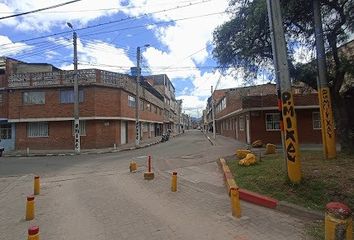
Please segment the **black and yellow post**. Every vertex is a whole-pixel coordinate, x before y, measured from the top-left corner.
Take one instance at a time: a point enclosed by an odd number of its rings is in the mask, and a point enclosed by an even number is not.
[[[333,110],[332,107],[330,90],[328,86],[327,79],[327,71],[325,53],[323,37],[323,33],[321,16],[320,1],[318,0],[314,0],[313,3],[314,12],[315,32],[316,45],[318,73],[318,78],[317,82],[318,88],[318,94],[320,109],[321,124],[322,134],[322,138],[324,157],[327,159],[331,159],[336,157],[336,144],[334,126]]]
[[[301,165],[300,152],[298,138],[297,123],[291,85],[288,63],[287,51],[283,27],[283,23],[281,14],[280,1],[278,0],[267,0],[267,4],[269,21],[272,43],[273,56],[276,76],[280,83],[281,97],[282,113],[284,128],[284,155],[287,165],[288,174],[289,180],[293,183],[300,183],[301,179]]]
[[[341,203],[337,202],[331,202],[326,205],[325,222],[325,240],[352,240],[353,225],[352,224],[352,213],[349,207]]]
[[[40,178],[39,176],[35,176],[34,179],[34,195],[39,195],[40,193]]]

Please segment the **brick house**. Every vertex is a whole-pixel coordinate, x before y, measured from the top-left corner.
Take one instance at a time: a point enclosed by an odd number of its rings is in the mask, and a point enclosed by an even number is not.
[[[281,144],[279,115],[277,105],[277,99],[275,85],[269,83],[262,85],[230,89],[224,89],[225,94],[215,105],[216,132],[224,136],[231,137],[246,143],[251,143],[256,140],[260,139],[265,143],[269,143]],[[294,86],[294,96],[295,108],[297,116],[298,130],[299,139],[300,143],[321,143],[321,128],[317,93],[312,90],[307,89],[302,86]],[[211,124],[211,119],[208,115],[208,123]]]
[[[73,149],[74,144],[73,127],[73,71],[63,71],[48,64],[35,64],[9,63],[13,60],[6,59],[5,70],[1,75],[0,90],[0,119],[2,145],[5,140],[5,133],[11,132],[11,146],[4,145],[8,150],[17,149]],[[135,95],[136,79],[128,75],[116,73],[96,69],[78,70],[79,94],[80,102],[79,106],[80,118],[81,145],[82,149],[112,147],[118,145],[135,142],[135,114],[136,100]],[[164,97],[148,83],[143,83],[140,88],[140,104],[141,138],[145,139],[162,135],[164,105]]]

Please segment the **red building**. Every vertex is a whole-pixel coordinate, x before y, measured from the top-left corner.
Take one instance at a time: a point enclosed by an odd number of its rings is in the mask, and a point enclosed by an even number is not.
[[[0,126],[3,136],[6,127],[10,126],[13,147],[7,149],[73,149],[74,144],[73,129],[73,71],[63,71],[47,64],[30,64],[22,63],[16,66],[7,64],[6,72],[3,71],[0,92],[1,107],[0,114]],[[79,91],[80,102],[79,106],[80,116],[81,148],[86,149],[111,147],[117,145],[135,142],[135,115],[136,99],[135,95],[136,79],[128,75],[93,69],[78,71]],[[142,139],[158,136],[162,134],[164,99],[162,95],[148,84],[144,82],[140,88],[140,119],[142,123],[140,128]],[[2,135],[2,145],[4,140]]]
[[[222,90],[226,93],[215,105],[216,133],[233,138],[246,143],[251,143],[256,140],[260,139],[265,143],[281,144],[280,125],[280,116],[278,112],[276,90],[274,84],[265,84],[263,85]],[[317,93],[303,87],[294,87],[295,92],[294,97],[298,128],[299,141],[301,144],[306,143],[321,143],[321,128]],[[210,114],[208,116],[209,127],[212,124]]]

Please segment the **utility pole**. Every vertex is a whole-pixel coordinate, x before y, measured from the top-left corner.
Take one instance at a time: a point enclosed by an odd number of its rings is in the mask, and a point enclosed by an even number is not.
[[[211,86],[211,95],[212,109],[212,113],[213,129],[213,138],[215,141],[216,137],[215,121],[215,104],[213,94],[213,86]]]
[[[74,57],[73,61],[74,67],[74,77],[73,75],[74,81],[74,123],[75,149],[75,153],[80,154],[81,149],[80,140],[80,131],[79,110],[79,101],[78,84],[78,80],[77,75],[78,69],[77,48],[77,34],[73,27],[71,23],[67,23],[67,24],[73,31],[73,43]]]
[[[287,163],[288,175],[289,178],[292,183],[300,183],[301,179],[301,164],[297,128],[297,123],[293,98],[289,73],[287,54],[287,49],[285,39],[281,14],[280,1],[278,0],[267,0],[268,14],[271,32],[274,39],[273,56],[276,56],[276,62],[280,84],[281,94],[282,112],[285,135],[285,142]]]
[[[269,20],[271,35],[272,46],[273,58],[275,72],[276,84],[277,98],[278,110],[280,118],[279,120],[280,122],[280,129],[281,135],[282,147],[284,159],[285,164],[284,164],[286,172],[287,170],[287,159],[285,143],[284,130],[283,118],[282,113],[281,89],[280,83],[279,70],[279,64],[276,53],[275,55],[276,49],[276,44],[274,36],[274,28],[272,19],[269,17]],[[271,12],[269,6],[268,8],[268,16],[272,16],[271,15]]]
[[[141,55],[140,57],[141,52],[140,51],[140,47],[137,47],[137,72],[136,89],[136,110],[136,146],[139,146],[140,142],[140,128],[139,111],[139,95],[140,77],[140,61]]]
[[[315,31],[317,62],[318,79],[317,83],[318,87],[318,93],[320,108],[322,135],[323,149],[324,155],[326,159],[331,159],[336,157],[336,145],[334,129],[334,125],[333,112],[332,108],[330,90],[328,86],[327,78],[327,74],[326,59],[324,45],[322,24],[321,15],[321,8],[319,0],[313,0],[314,17]]]

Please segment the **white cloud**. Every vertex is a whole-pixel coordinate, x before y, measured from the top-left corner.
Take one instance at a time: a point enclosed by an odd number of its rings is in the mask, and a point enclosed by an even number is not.
[[[6,4],[2,3],[0,3],[0,17],[4,17],[9,15],[13,15],[13,13],[12,9],[7,6]],[[0,22],[1,25],[7,25],[12,26],[16,25],[17,22],[16,21],[14,18],[10,18],[2,20]]]
[[[33,47],[24,43],[14,43],[6,36],[0,35],[0,45],[4,45],[0,47],[0,55],[3,56],[12,56],[16,54],[18,54],[26,50],[28,50],[32,48]]]
[[[109,43],[104,42],[99,40],[87,41],[82,42],[79,38],[78,40],[78,56],[79,68],[86,68],[84,69],[93,68],[97,68],[110,71],[121,72],[128,72],[135,64],[130,60],[128,56],[128,52],[123,48],[119,48]],[[62,39],[56,40],[56,41],[70,49],[72,49],[72,46],[68,46],[66,40],[61,38]],[[73,69],[73,65],[65,64],[60,67],[63,69]]]
[[[92,1],[87,0],[74,3],[60,7],[36,13],[26,15],[22,17],[11,18],[11,20],[2,22],[4,24],[12,26],[16,24],[16,29],[23,31],[35,30],[36,31],[49,31],[52,27],[57,26],[64,28],[66,22],[73,22],[75,27],[78,27],[86,24],[90,21],[94,20],[100,17],[107,16],[117,13],[119,9],[100,11],[95,11],[95,9],[102,9],[119,8],[119,1],[115,0],[108,0]],[[0,10],[3,12],[10,12],[2,15],[11,15],[14,11],[19,12],[25,12],[50,6],[59,4],[57,0],[12,0],[6,2],[6,6],[3,2],[0,6]]]

